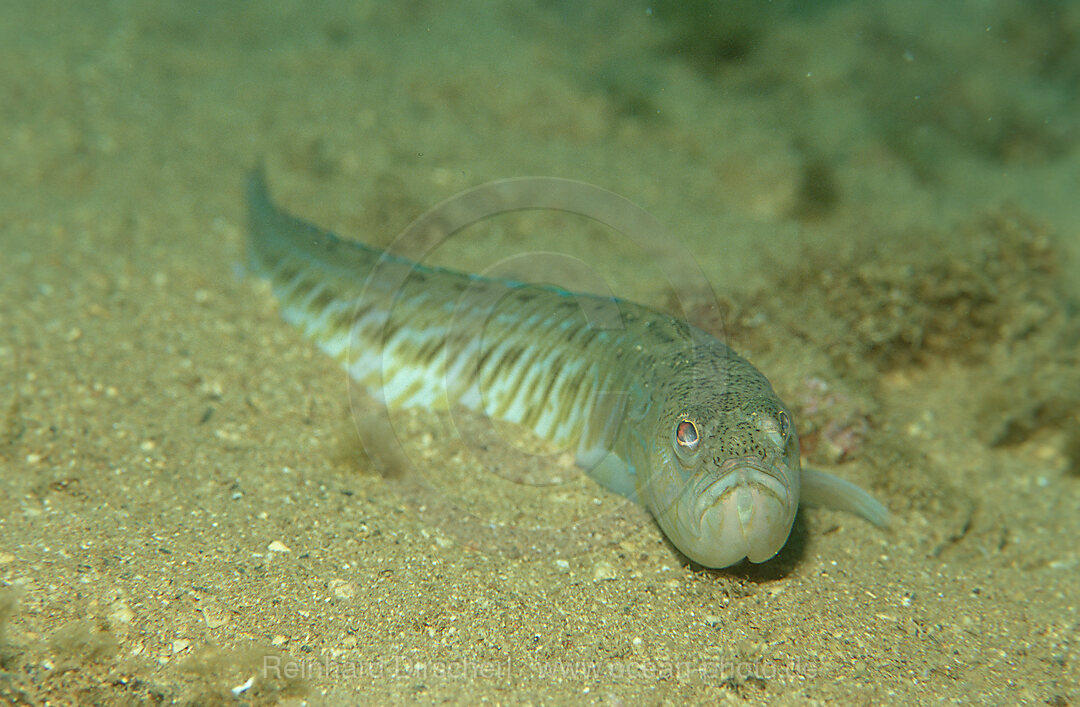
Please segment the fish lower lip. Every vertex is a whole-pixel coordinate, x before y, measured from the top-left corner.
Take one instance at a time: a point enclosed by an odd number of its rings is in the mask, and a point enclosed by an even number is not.
[[[753,493],[748,486],[742,484],[736,491],[736,509],[740,524],[745,529],[750,525],[755,507],[754,497]]]

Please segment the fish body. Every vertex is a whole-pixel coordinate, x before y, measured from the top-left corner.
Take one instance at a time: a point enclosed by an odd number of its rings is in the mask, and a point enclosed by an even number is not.
[[[743,560],[762,562],[774,556],[786,542],[801,498],[853,511],[882,526],[888,521],[885,509],[857,486],[827,474],[800,469],[798,437],[790,413],[762,373],[720,340],[680,319],[625,300],[430,267],[339,237],[276,208],[269,195],[261,168],[248,177],[249,268],[270,281],[285,318],[345,365],[350,375],[388,408],[440,409],[456,405],[520,425],[557,444],[574,446],[577,463],[599,483],[646,506],[672,543],[689,558],[707,567],[725,567]]]

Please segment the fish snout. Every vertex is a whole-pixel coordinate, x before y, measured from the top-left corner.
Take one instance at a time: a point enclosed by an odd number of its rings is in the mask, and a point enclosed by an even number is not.
[[[759,459],[743,459],[726,462],[720,473],[687,488],[675,518],[678,528],[669,535],[679,536],[678,548],[691,559],[705,566],[717,568],[730,566],[746,558],[755,563],[763,562],[775,556],[784,545],[790,533],[798,503],[798,476],[785,468],[780,469],[762,465]]]

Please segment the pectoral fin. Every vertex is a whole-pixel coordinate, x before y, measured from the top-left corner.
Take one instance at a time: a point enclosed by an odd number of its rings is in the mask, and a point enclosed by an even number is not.
[[[883,528],[889,525],[889,514],[887,509],[867,492],[856,485],[839,477],[818,470],[802,469],[800,504],[823,507],[850,512],[863,518],[875,525]]]

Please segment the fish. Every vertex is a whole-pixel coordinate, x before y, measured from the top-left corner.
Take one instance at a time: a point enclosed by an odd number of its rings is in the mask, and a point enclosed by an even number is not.
[[[541,438],[573,450],[577,466],[602,486],[645,506],[671,544],[688,559],[710,569],[771,560],[787,543],[800,503],[849,511],[880,527],[889,526],[889,511],[860,486],[825,472],[801,467],[798,435],[791,411],[761,372],[721,340],[685,320],[618,297],[575,292],[553,286],[478,275],[421,264],[403,256],[340,237],[278,208],[271,198],[261,163],[247,177],[248,267],[252,273],[269,281],[284,318],[345,367],[351,377],[383,408],[440,410],[456,406],[524,427]]]

